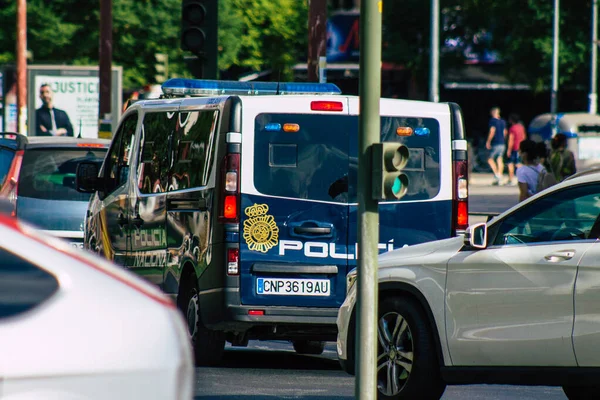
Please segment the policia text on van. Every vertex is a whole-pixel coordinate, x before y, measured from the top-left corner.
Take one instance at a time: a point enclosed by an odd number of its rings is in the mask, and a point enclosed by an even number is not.
[[[86,222],[85,247],[138,272],[172,295],[188,320],[198,362],[204,365],[219,360],[226,340],[235,345],[246,345],[249,339],[290,339],[299,353],[322,353],[324,341],[336,340],[336,315],[346,295],[346,273],[355,267],[357,256],[357,213],[358,97],[341,95],[337,86],[329,84],[260,82],[256,83],[173,79],[163,84],[164,99],[137,101],[122,117],[103,167],[82,163],[78,170],[78,190],[93,192]],[[467,226],[467,152],[460,109],[457,105],[381,98],[381,142],[404,143],[408,160],[404,170],[409,182],[402,199],[380,202],[380,252],[455,235]]]

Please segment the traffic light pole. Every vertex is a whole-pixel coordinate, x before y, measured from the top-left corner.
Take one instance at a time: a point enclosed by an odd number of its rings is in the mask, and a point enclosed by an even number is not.
[[[99,130],[99,138],[112,138],[111,98],[111,93],[112,83],[111,79],[112,67],[112,0],[100,0],[100,38],[99,61]]]
[[[373,199],[371,187],[372,145],[380,140],[380,126],[381,54],[382,0],[361,1],[360,10],[360,22],[359,123],[358,197],[358,230],[357,319],[356,331],[357,376],[355,390],[355,397],[362,400],[377,400],[377,376],[376,372],[377,358],[378,281],[377,276],[377,264],[379,233],[378,201]]]

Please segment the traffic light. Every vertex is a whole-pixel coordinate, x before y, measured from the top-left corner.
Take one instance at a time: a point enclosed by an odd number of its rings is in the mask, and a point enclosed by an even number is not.
[[[155,69],[156,73],[155,78],[155,83],[162,83],[168,80],[168,54],[162,53],[155,53],[155,61],[156,59]]]
[[[407,147],[399,143],[388,142],[386,143],[374,143],[372,146],[372,197],[376,200],[395,200],[399,199],[405,195],[407,191],[409,182],[407,177],[402,171],[408,161],[409,155],[409,151]]]
[[[203,78],[216,79],[218,52],[218,0],[182,0],[182,5],[181,48],[194,54],[202,61],[203,67]]]

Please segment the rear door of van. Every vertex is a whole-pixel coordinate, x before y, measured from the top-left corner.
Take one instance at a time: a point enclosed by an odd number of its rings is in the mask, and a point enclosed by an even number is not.
[[[309,307],[339,307],[345,296],[345,277],[348,270],[348,186],[350,139],[357,126],[348,116],[347,98],[340,96],[315,97],[311,96],[286,96],[272,97],[262,96],[245,101],[242,139],[240,252],[241,300],[244,305]],[[327,102],[331,102],[328,112],[315,110],[328,107]],[[324,102],[318,105],[314,101]]]
[[[380,99],[380,142],[402,143],[409,148],[409,162],[403,170],[409,179],[407,194],[399,200],[379,201],[379,253],[410,245],[454,236],[452,227],[453,209],[453,164],[452,160],[450,111],[447,104],[418,102],[393,99]],[[358,204],[353,190],[351,196],[349,216],[349,244],[357,243],[358,215]],[[358,142],[355,138],[350,145],[350,158],[355,161],[358,157]],[[358,114],[358,98],[351,98],[350,103],[350,113],[357,118]],[[356,161],[351,164],[352,171],[356,168]],[[349,185],[356,190],[356,183]],[[357,174],[351,171],[351,176]]]

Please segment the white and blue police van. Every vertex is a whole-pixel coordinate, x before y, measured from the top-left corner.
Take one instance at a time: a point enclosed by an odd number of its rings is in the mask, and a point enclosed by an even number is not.
[[[92,193],[85,225],[85,247],[138,273],[172,296],[188,321],[198,364],[211,364],[219,361],[227,341],[236,346],[246,346],[249,340],[290,340],[298,353],[320,354],[326,341],[336,341],[336,315],[346,295],[346,276],[357,264],[358,209],[357,192],[359,97],[342,94],[334,84],[220,81],[172,79],[163,84],[163,98],[136,102],[123,113],[103,165],[81,162],[77,174],[78,190]],[[381,120],[381,142],[403,143],[410,153],[404,171],[409,183],[401,200],[380,201],[380,252],[453,236],[466,229],[468,221],[467,175],[467,144],[459,105],[382,98],[380,102]]]

